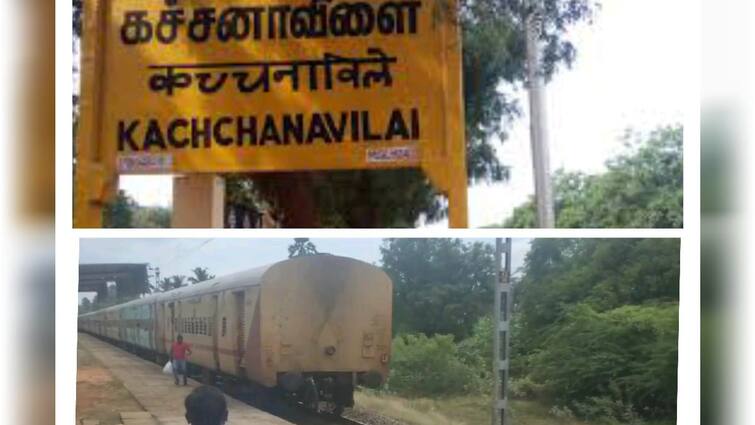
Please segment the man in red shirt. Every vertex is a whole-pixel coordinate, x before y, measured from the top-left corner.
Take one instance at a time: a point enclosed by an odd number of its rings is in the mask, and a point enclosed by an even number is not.
[[[183,342],[183,337],[179,334],[176,341],[172,344],[170,358],[172,365],[173,372],[175,380],[175,385],[179,385],[179,375],[183,375],[183,385],[187,385],[187,369],[186,362],[188,357],[191,353],[190,345]]]

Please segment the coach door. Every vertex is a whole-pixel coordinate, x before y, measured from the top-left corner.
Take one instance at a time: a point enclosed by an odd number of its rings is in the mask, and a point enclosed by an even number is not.
[[[118,319],[118,340],[122,342],[126,342],[126,333],[125,329],[126,317],[125,310],[123,308],[115,312],[116,316]]]
[[[236,314],[235,322],[236,338],[236,364],[239,369],[246,367],[243,361],[244,358],[245,344],[244,330],[245,326],[244,319],[245,315],[244,302],[244,291],[233,292],[234,298],[234,310]]]
[[[212,298],[213,306],[213,313],[211,327],[210,331],[212,336],[212,347],[214,363],[216,370],[220,370],[219,347],[218,328],[217,324],[219,323],[219,296],[214,294]]]
[[[169,311],[169,322],[167,336],[171,337],[170,338],[167,344],[168,352],[170,352],[170,348],[173,341],[175,341],[175,327],[176,323],[175,316],[175,307],[174,303],[168,303]]]
[[[160,352],[164,352],[165,346],[164,340],[165,338],[165,330],[163,325],[165,321],[165,305],[161,303],[156,303],[155,306],[154,334],[156,351]]]

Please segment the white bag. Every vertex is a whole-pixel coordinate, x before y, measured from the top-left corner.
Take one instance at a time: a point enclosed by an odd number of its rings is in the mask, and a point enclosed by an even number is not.
[[[165,374],[170,375],[174,374],[173,373],[172,361],[168,361],[163,368],[162,372]]]

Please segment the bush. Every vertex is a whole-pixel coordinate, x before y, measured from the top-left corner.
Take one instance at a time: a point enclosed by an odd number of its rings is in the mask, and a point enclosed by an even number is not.
[[[459,357],[461,361],[471,369],[480,382],[479,392],[490,394],[493,390],[492,368],[493,366],[493,343],[494,323],[491,316],[483,316],[474,325],[471,336],[463,340],[457,344]]]
[[[529,399],[539,398],[543,392],[545,385],[534,381],[528,376],[516,379],[510,379],[508,385],[509,394],[512,398]]]
[[[600,397],[591,397],[583,402],[574,402],[574,409],[580,417],[593,421],[599,424],[612,425],[638,425],[643,423],[631,404],[626,404],[621,401],[608,396],[602,396]]]
[[[439,396],[457,395],[479,390],[480,381],[472,368],[461,361],[457,347],[451,335],[436,335],[430,338],[422,334],[398,335],[393,341],[391,371],[387,384],[387,389],[400,395],[412,397]]]
[[[532,355],[531,374],[533,381],[546,383],[546,394],[559,404],[568,404],[582,417],[607,417],[626,422],[632,420],[634,412],[640,412],[644,418],[674,417],[676,405],[677,326],[678,304],[627,306],[603,312],[597,312],[588,305],[580,304],[571,309],[562,322],[552,328],[545,345],[547,349]]]
[[[567,406],[554,406],[549,410],[549,414],[554,417],[560,419],[573,419],[575,416],[572,410]]]

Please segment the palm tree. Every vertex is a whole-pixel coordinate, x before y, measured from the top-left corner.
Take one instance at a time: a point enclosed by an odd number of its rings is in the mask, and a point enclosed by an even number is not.
[[[191,283],[194,284],[204,281],[210,280],[216,277],[214,275],[210,274],[208,268],[204,267],[196,267],[190,271],[195,275],[188,278]]]
[[[162,278],[158,283],[157,291],[162,292],[166,292],[183,286],[187,276],[181,275],[172,275],[174,276],[166,277]]]

